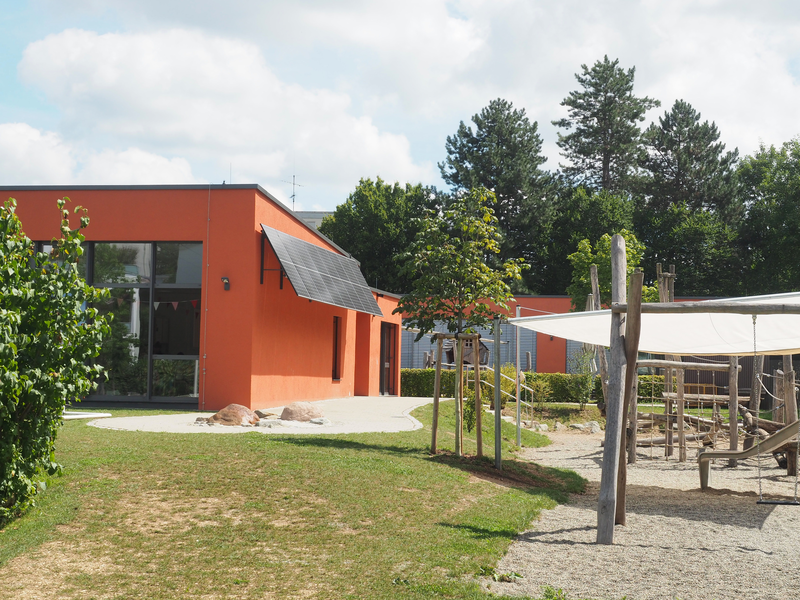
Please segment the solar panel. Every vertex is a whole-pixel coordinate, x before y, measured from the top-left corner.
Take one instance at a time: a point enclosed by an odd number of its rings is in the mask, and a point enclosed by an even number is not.
[[[355,260],[320,247],[280,231],[261,224],[262,229],[274,251],[285,273],[298,296],[320,302],[378,316],[383,315]]]

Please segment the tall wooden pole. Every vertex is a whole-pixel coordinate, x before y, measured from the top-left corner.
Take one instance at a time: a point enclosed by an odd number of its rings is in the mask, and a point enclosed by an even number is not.
[[[665,457],[672,456],[674,451],[674,436],[672,426],[673,421],[669,418],[673,413],[673,403],[671,398],[665,398],[665,414],[668,418],[665,434]],[[665,303],[670,301],[670,293],[669,278],[667,274],[662,273],[661,265],[659,262],[657,266],[659,301]],[[672,394],[673,370],[671,366],[664,371],[664,391]],[[666,360],[677,360],[674,356],[668,355]]]
[[[617,479],[622,429],[624,425],[624,383],[626,364],[624,337],[625,326],[622,316],[613,312],[610,336],[610,355],[605,440],[598,505],[597,544],[612,544],[613,540],[617,497]],[[612,289],[612,304],[626,302],[626,292],[625,288],[627,268],[624,237],[614,234],[611,245]]]
[[[455,442],[455,453],[457,457],[462,457],[462,437],[463,425],[462,421],[463,371],[463,341],[457,337],[454,341],[456,374],[455,381],[455,417],[456,421]]]
[[[729,359],[729,428],[730,450],[737,451],[739,442],[738,429],[738,377],[739,365],[737,356],[731,356]],[[736,459],[729,459],[729,467],[736,467],[738,463]]]
[[[473,360],[474,374],[475,396],[476,431],[477,453],[477,457],[483,457],[482,432],[482,411],[480,368],[480,334],[475,334],[473,338]]]
[[[798,413],[795,390],[795,373],[793,369],[791,354],[783,356],[784,386],[784,394],[785,406],[786,422],[791,423],[798,419]]]
[[[756,411],[760,410],[762,390],[760,381],[763,370],[764,360],[764,355],[756,355],[753,364],[753,368],[752,381],[748,406],[751,411]],[[754,445],[754,436],[747,436],[743,443],[743,449],[748,449]]]
[[[443,338],[437,336],[437,344],[436,365],[434,387],[433,412],[431,449],[430,453],[435,455],[437,452],[437,438],[438,428],[439,406],[441,386],[441,369],[443,349]]]
[[[684,384],[685,378],[685,369],[677,369],[677,418],[679,454],[679,462],[686,462],[687,458],[684,412],[685,412],[685,388]]]
[[[495,468],[502,471],[501,444],[502,439],[501,430],[501,426],[502,422],[501,417],[501,371],[500,348],[501,341],[500,336],[500,321],[499,317],[495,317],[493,324],[494,330],[494,397],[495,449]]]
[[[521,375],[520,362],[520,349],[519,326],[515,326],[515,344],[516,366],[516,446],[521,448],[521,392],[520,379]],[[521,315],[521,308],[518,304],[516,307],[516,316],[518,319]]]
[[[634,403],[633,395],[636,391],[636,386],[638,347],[641,328],[641,309],[643,274],[638,268],[631,276],[628,303],[629,309],[626,316],[625,331],[625,359],[626,363],[624,397],[622,415],[621,437],[619,451],[619,461],[617,483],[617,498],[615,510],[615,524],[626,525],[626,499],[628,428],[630,408]],[[634,445],[632,451],[634,455],[636,450]]]

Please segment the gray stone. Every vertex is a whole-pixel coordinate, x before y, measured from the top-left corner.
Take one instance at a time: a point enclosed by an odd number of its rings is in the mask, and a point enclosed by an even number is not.
[[[582,431],[587,427],[583,424],[574,423],[569,425],[569,428],[581,431]]]
[[[331,422],[328,418],[324,417],[317,417],[319,418],[314,418],[310,419],[310,422],[314,424],[321,425],[329,425],[332,423]]]
[[[257,416],[261,419],[266,419],[271,418],[275,419],[279,418],[279,414],[277,412],[271,411],[268,409],[258,409],[254,411]]]
[[[596,434],[602,432],[602,429],[598,422],[594,421],[591,421],[586,424],[586,427],[589,432],[589,433]]]
[[[309,402],[294,402],[283,409],[280,418],[287,421],[295,421],[308,422],[314,418],[320,418],[324,416],[320,408]]]
[[[283,422],[277,419],[262,419],[255,425],[256,427],[271,428],[280,427],[285,426]]]
[[[554,425],[554,430],[558,432],[563,431],[567,429],[565,425],[564,425],[558,421],[556,421]]]
[[[545,432],[547,432],[549,429],[548,425],[546,423],[542,423],[538,425],[538,431]]]

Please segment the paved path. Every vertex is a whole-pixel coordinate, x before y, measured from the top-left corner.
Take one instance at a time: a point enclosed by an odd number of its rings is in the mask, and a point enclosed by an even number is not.
[[[289,425],[271,428],[255,427],[200,426],[193,424],[198,416],[209,416],[214,413],[191,413],[130,417],[117,417],[100,419],[90,422],[90,426],[109,429],[133,431],[185,433],[242,433],[252,431],[267,434],[327,434],[373,432],[392,432],[409,431],[421,428],[422,424],[409,414],[414,409],[433,401],[429,399],[416,397],[367,397],[360,396],[325,400],[313,403],[321,408],[323,415],[332,422],[328,425],[315,425],[306,423],[284,422]],[[265,409],[280,415],[283,406]]]

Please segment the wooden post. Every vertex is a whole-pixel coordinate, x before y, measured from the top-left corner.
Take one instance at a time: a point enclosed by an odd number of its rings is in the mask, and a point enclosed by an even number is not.
[[[634,367],[637,371],[637,375],[633,381],[633,386],[629,411],[629,418],[631,434],[628,440],[628,463],[633,465],[636,461],[637,434],[638,428],[638,370],[634,364]]]
[[[473,338],[473,359],[474,373],[475,395],[476,434],[477,450],[477,457],[483,457],[482,440],[482,412],[480,368],[480,334],[475,334]]]
[[[617,497],[617,478],[619,463],[621,435],[625,420],[623,412],[624,404],[624,384],[626,363],[624,337],[625,325],[621,315],[612,312],[612,320],[610,336],[610,358],[606,414],[607,418],[598,507],[597,544],[612,544],[613,540]],[[627,268],[624,237],[614,234],[611,244],[612,288],[612,304],[625,302],[626,298],[625,288]]]
[[[783,407],[776,404],[776,399],[785,398],[784,393],[784,381],[783,372],[780,370],[773,370],[773,403],[772,420],[787,424],[785,417],[786,413],[785,408],[785,401]]]
[[[609,374],[608,363],[604,346],[597,346],[598,365],[601,379],[601,384],[604,400],[607,406],[608,398],[608,380]],[[597,266],[592,264],[590,267],[590,277],[592,292],[592,298],[593,306],[592,310],[601,310],[601,304]]]
[[[748,406],[750,410],[755,412],[760,410],[762,388],[760,384],[760,377],[763,371],[764,359],[764,355],[756,355],[754,359],[753,368],[752,381]],[[748,449],[754,445],[754,437],[748,435],[743,442],[743,449]]]
[[[501,428],[501,370],[500,349],[501,345],[500,330],[500,321],[499,317],[495,317],[493,325],[494,329],[494,397],[495,449],[495,468],[502,471],[501,444],[502,439]]]
[[[521,422],[522,418],[521,413],[521,396],[520,377],[521,373],[520,362],[520,350],[519,327],[515,325],[515,330],[516,380],[516,443],[517,447],[521,447]],[[521,308],[518,304],[516,307],[516,316],[518,319],[521,315]]]
[[[530,351],[526,351],[525,354],[525,361],[526,369],[525,367],[526,372],[528,372],[532,371],[532,355]]]
[[[679,462],[686,462],[687,458],[684,410],[685,406],[684,391],[684,381],[685,373],[684,369],[677,369],[677,416],[678,434],[679,456]]]
[[[630,408],[633,402],[631,397],[636,389],[634,382],[637,374],[636,360],[638,356],[638,347],[641,328],[641,314],[640,310],[642,295],[643,273],[637,268],[630,278],[629,296],[628,301],[629,310],[626,315],[625,332],[625,358],[626,364],[623,403],[619,461],[617,477],[617,500],[615,510],[615,524],[626,525],[626,495],[628,434]],[[635,445],[632,452],[635,454]]]
[[[456,422],[455,441],[455,453],[457,457],[462,457],[462,437],[463,425],[462,421],[463,373],[463,341],[457,337],[454,341],[456,374],[455,372],[455,418]]]
[[[784,397],[786,421],[784,422],[791,423],[798,419],[798,413],[795,389],[795,373],[793,369],[791,355],[786,355],[783,357],[784,377]]]
[[[441,371],[443,348],[443,338],[436,336],[437,345],[436,364],[434,387],[433,412],[432,429],[431,454],[435,455],[437,452],[437,437],[438,427],[439,405],[441,386]]]
[[[665,433],[666,440],[665,447],[665,457],[671,457],[674,453],[674,436],[672,426],[672,421],[669,417],[673,414],[673,403],[670,397],[665,400],[665,414],[668,418]],[[661,265],[659,262],[657,266],[659,301],[664,303],[670,301],[669,283],[669,277],[662,273]],[[673,371],[672,367],[665,369],[664,376],[664,391],[671,394],[672,393]],[[664,357],[668,360],[676,360],[675,356],[669,355]]]
[[[738,451],[738,412],[738,356],[731,356],[729,359],[729,428],[730,450],[734,451]],[[728,467],[737,467],[737,459],[729,459]]]

